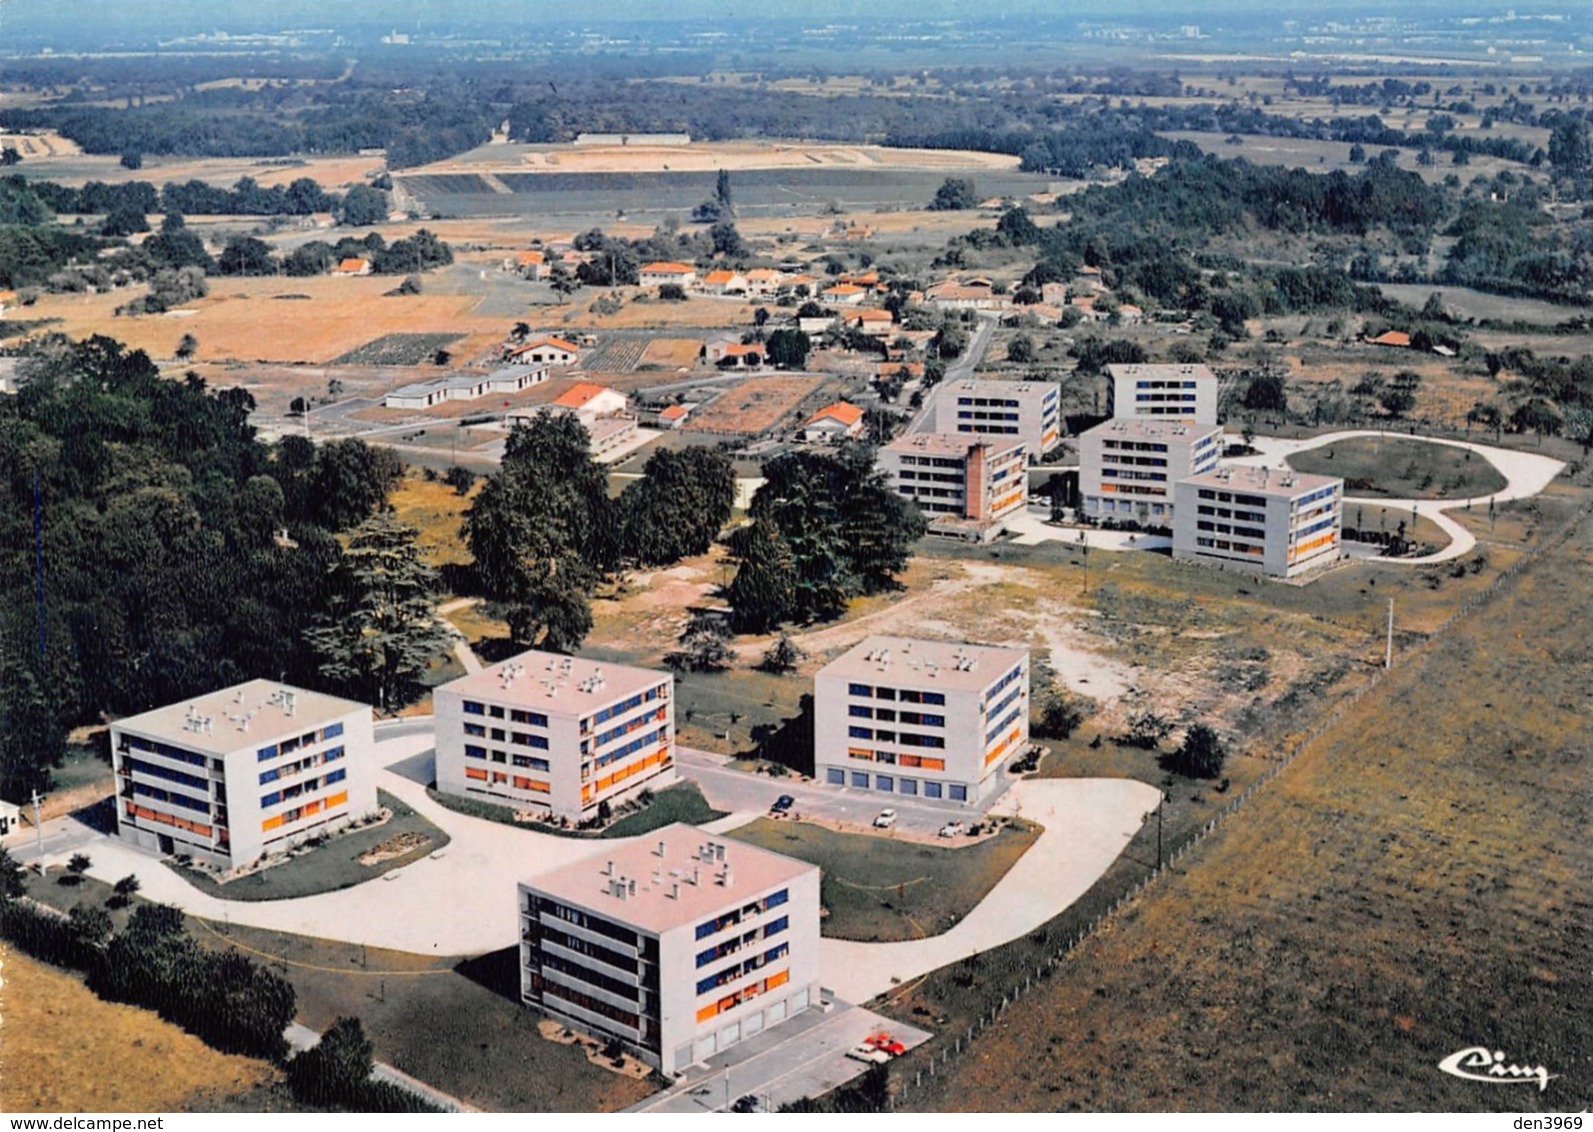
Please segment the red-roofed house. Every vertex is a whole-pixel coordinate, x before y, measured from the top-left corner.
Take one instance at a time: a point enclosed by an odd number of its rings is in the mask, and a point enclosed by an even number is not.
[[[511,427],[516,420],[529,421],[539,414],[552,413],[573,413],[588,430],[592,457],[600,459],[616,449],[625,448],[637,437],[638,429],[635,418],[624,413],[629,403],[626,394],[591,382],[578,382],[548,403],[510,412],[507,419]]]
[[[663,428],[672,429],[678,429],[684,424],[690,414],[690,408],[682,404],[675,404],[662,409],[657,415],[658,424]]]
[[[875,308],[865,308],[844,316],[847,327],[854,327],[869,335],[882,336],[890,334],[895,326],[890,310]]]
[[[710,351],[715,364],[723,368],[739,367],[760,367],[765,361],[765,346],[757,343],[729,343],[719,345]]]
[[[545,252],[535,249],[520,250],[512,257],[505,261],[505,269],[517,271],[523,277],[531,281],[539,281],[551,272]]]
[[[641,286],[655,286],[672,283],[683,286],[691,285],[697,278],[695,269],[689,265],[671,261],[660,261],[643,265],[639,270],[639,281]]]
[[[552,336],[541,336],[533,339],[509,352],[508,358],[520,362],[547,363],[561,366],[574,364],[578,357],[579,349],[576,345],[566,340]]]
[[[1411,348],[1411,339],[1409,333],[1393,330],[1389,330],[1381,335],[1367,340],[1369,344],[1393,348]]]
[[[824,302],[845,305],[856,305],[861,304],[867,293],[866,289],[851,283],[840,283],[825,289],[821,292],[820,299]]]
[[[356,257],[350,257],[342,260],[334,271],[334,275],[351,276],[364,276],[372,273],[372,265],[368,260]]]
[[[705,293],[713,295],[745,294],[748,287],[748,280],[739,273],[726,269],[717,269],[706,273],[698,287]]]
[[[861,437],[864,430],[864,413],[860,407],[844,401],[836,401],[816,411],[806,422],[803,429],[803,439],[809,442],[832,443],[844,439]]]

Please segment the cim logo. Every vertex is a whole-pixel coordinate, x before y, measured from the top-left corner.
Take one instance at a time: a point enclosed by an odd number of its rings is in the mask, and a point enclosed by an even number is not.
[[[1536,1083],[1541,1093],[1553,1077],[1544,1066],[1527,1067],[1506,1063],[1506,1055],[1501,1051],[1491,1051],[1485,1047],[1475,1046],[1453,1053],[1437,1064],[1441,1071],[1461,1079],[1476,1082],[1501,1084]]]

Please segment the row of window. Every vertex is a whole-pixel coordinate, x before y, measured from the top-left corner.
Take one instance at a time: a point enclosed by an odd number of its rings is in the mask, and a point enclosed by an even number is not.
[[[965,802],[968,798],[968,787],[963,784],[943,784],[936,781],[915,779],[855,770],[848,772],[843,768],[831,767],[826,769],[826,782],[832,785],[850,785],[857,788],[896,793],[906,796],[921,796],[935,799],[948,798],[953,801]]]
[[[339,746],[328,749],[324,752],[304,758],[293,763],[261,771],[259,775],[259,784],[264,785],[321,764],[337,761],[345,756],[345,747]]]
[[[871,708],[865,705],[849,705],[849,715],[856,718],[866,718],[889,722],[896,722],[937,727],[944,727],[946,718],[942,715],[886,708]]]
[[[612,750],[598,755],[595,761],[596,767],[602,767],[614,762],[622,760],[639,751],[659,744],[666,738],[667,728],[658,728]]]
[[[1218,502],[1235,504],[1243,506],[1266,508],[1267,500],[1265,496],[1212,489],[1200,488],[1197,493],[1199,498]]]
[[[644,692],[632,696],[621,702],[599,710],[593,718],[593,722],[599,724],[633,709],[645,702],[665,698],[664,688],[661,686],[648,689]]]
[[[938,749],[945,748],[944,736],[928,735],[910,732],[898,733],[892,730],[874,729],[854,725],[848,727],[848,735],[852,738],[898,743],[902,745]]]
[[[538,954],[536,959],[542,969],[555,971],[620,998],[637,1003],[641,993],[640,988],[629,982],[621,980],[550,953],[543,951]]]
[[[625,1011],[599,999],[561,985],[547,983],[540,972],[533,972],[530,978],[532,993],[542,996],[545,1001],[550,998],[568,1003],[583,1010],[617,1022],[633,1030],[641,1030],[641,1020],[636,1013]]]
[[[646,714],[597,734],[595,738],[596,745],[601,746],[632,731],[645,726],[650,722],[664,720],[667,711],[661,707],[655,712]]]
[[[206,778],[166,768],[129,756],[123,756],[121,763],[123,770],[154,777],[204,791],[208,796],[209,784]]]
[[[848,748],[848,758],[864,761],[876,761],[882,763],[933,770],[944,770],[946,762],[943,758],[902,753],[883,750],[873,750],[861,748]]]
[[[1022,710],[1021,707],[1014,709],[1006,716],[987,730],[985,741],[987,745],[995,740],[1003,730],[1017,719]]]
[[[788,929],[790,917],[782,916],[765,925],[746,933],[737,939],[730,939],[696,954],[695,967],[699,969],[739,950],[745,946],[763,939],[767,939]]]
[[[122,744],[132,749],[158,754],[171,759],[202,767],[208,767],[211,760],[205,755],[190,751],[161,742],[125,734],[122,738]]]
[[[209,814],[210,808],[208,801],[197,799],[178,793],[141,783],[133,783],[133,791],[135,795],[154,799],[200,813]]]
[[[291,753],[303,747],[312,745],[318,742],[341,736],[344,732],[344,725],[340,722],[330,724],[318,731],[308,732],[298,737],[283,740],[279,743],[257,749],[257,761],[264,761]]]
[[[1017,687],[1012,689],[1003,697],[986,711],[986,718],[993,716],[1005,709],[1023,694],[1023,688]]]
[[[773,909],[788,902],[789,898],[789,889],[781,889],[747,905],[738,911],[724,913],[714,919],[703,922],[696,927],[694,937],[698,940],[702,940],[740,922],[744,917]]]
[[[637,945],[637,934],[632,930],[593,914],[552,901],[532,897],[530,912],[538,915],[545,914],[591,932],[602,935],[633,947]]]
[[[626,955],[553,927],[545,927],[534,921],[528,928],[528,935],[530,939],[554,945],[622,970],[633,970],[636,966],[636,957]]]
[[[318,779],[313,779],[304,783],[290,785],[280,790],[261,795],[260,804],[263,809],[282,802],[345,780],[346,776],[346,769],[337,769]]]
[[[479,716],[484,715],[497,719],[508,719],[513,722],[546,728],[548,724],[548,717],[544,714],[521,709],[506,709],[497,705],[486,705],[480,702],[466,700],[461,702],[464,713]],[[472,725],[466,723],[467,732]]]
[[[758,955],[698,981],[697,988],[697,995],[709,993],[745,975],[762,968],[787,956],[790,950],[789,944],[783,943]]]
[[[945,695],[938,692],[912,690],[881,686],[877,687],[858,683],[849,683],[848,690],[850,695],[885,700],[897,700],[901,702],[945,706]]]

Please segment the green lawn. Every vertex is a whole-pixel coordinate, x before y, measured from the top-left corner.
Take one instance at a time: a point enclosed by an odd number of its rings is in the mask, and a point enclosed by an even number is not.
[[[1346,481],[1346,494],[1398,498],[1464,498],[1486,496],[1505,488],[1507,480],[1486,459],[1467,450],[1400,437],[1360,437],[1301,452],[1287,458],[1290,466],[1302,472],[1340,476]]]
[[[929,937],[948,930],[974,907],[1039,837],[1040,827],[1020,821],[1006,825],[993,839],[960,847],[924,844],[880,836],[838,833],[817,825],[760,818],[726,836],[819,865],[822,869],[821,900],[828,912],[822,934],[837,938],[887,942]]]
[[[350,887],[416,861],[448,844],[450,836],[392,795],[378,790],[378,803],[392,810],[393,815],[387,822],[332,837],[324,844],[284,863],[219,885],[209,874],[197,870],[172,866],[179,875],[200,890],[222,899],[251,902],[303,897]],[[360,863],[360,856],[389,840],[408,834],[419,834],[426,840],[400,855],[369,865]]]
[[[727,815],[710,806],[695,783],[683,781],[652,793],[648,802],[638,804],[636,809],[623,814],[603,831],[567,829],[539,822],[516,821],[514,808],[510,805],[444,793],[433,787],[428,788],[428,796],[441,805],[458,813],[538,832],[573,838],[622,838],[635,836],[678,822],[699,825]]]

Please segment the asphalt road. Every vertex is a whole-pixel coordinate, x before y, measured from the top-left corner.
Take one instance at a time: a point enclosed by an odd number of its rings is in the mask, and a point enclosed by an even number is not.
[[[790,816],[868,828],[884,807],[894,809],[898,817],[890,832],[935,834],[950,821],[974,822],[980,818],[982,809],[945,801],[885,799],[876,793],[826,785],[792,776],[779,778],[727,769],[725,756],[677,746],[677,762],[682,774],[697,783],[712,806],[738,814],[766,813],[777,798],[787,794],[796,799]],[[998,797],[999,793],[986,801],[986,807]]]

